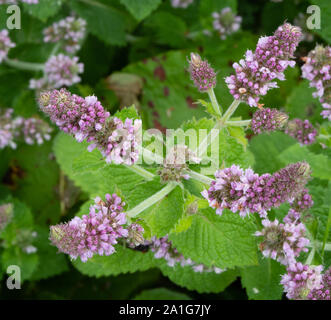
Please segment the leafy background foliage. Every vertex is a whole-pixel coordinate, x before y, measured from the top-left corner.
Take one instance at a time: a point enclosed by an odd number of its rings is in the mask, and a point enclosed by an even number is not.
[[[159,236],[167,235],[183,255],[208,266],[214,265],[228,270],[220,274],[193,272],[190,267],[170,267],[162,260],[154,259],[152,252],[136,251],[117,245],[117,254],[107,257],[95,257],[86,263],[71,261],[50,245],[48,238],[49,225],[69,220],[74,216],[86,213],[95,196],[117,191],[125,198],[127,208],[131,208],[163,187],[158,178],[148,182],[125,166],[106,165],[98,151],[87,152],[85,143],[78,144],[73,138],[54,129],[53,139],[41,146],[21,146],[16,150],[0,150],[0,204],[10,201],[14,203],[14,220],[0,236],[0,241],[4,244],[0,250],[0,290],[2,298],[95,299],[281,299],[283,293],[278,281],[284,270],[278,263],[261,257],[253,234],[259,223],[254,217],[243,220],[228,211],[220,218],[200,199],[197,213],[191,216],[185,208],[200,194],[201,184],[190,181],[185,182],[185,187],[191,194],[189,198],[179,186],[164,199],[142,213],[149,233]],[[167,128],[200,128],[211,129],[213,125],[206,112],[207,95],[198,93],[190,81],[187,69],[187,58],[191,51],[196,51],[209,60],[217,72],[217,85],[215,92],[224,108],[233,100],[224,83],[224,77],[232,73],[232,63],[239,60],[247,49],[253,49],[259,36],[270,34],[285,20],[292,22],[299,12],[305,13],[309,4],[319,5],[322,13],[322,29],[315,32],[315,43],[303,42],[297,52],[298,57],[306,55],[316,42],[326,44],[331,42],[331,2],[323,0],[284,1],[277,3],[266,0],[251,1],[239,0],[196,0],[186,9],[172,9],[169,0],[43,0],[37,5],[22,4],[22,30],[10,30],[10,36],[17,45],[10,53],[10,58],[40,63],[46,61],[53,47],[42,43],[42,29],[73,12],[87,21],[88,34],[78,54],[85,67],[81,83],[72,87],[70,91],[83,95],[96,94],[109,111],[119,117],[138,117],[133,108],[125,109],[117,88],[124,85],[129,97],[133,97],[146,129],[153,127],[163,131]],[[313,180],[309,181],[308,187],[315,203],[305,223],[318,241],[331,241],[331,233],[324,232],[331,224],[329,211],[331,195],[331,153],[318,143],[310,147],[301,147],[294,139],[280,132],[255,136],[238,128],[228,128],[228,134],[221,132],[219,141],[220,167],[236,163],[246,168],[251,166],[257,173],[274,172],[291,162],[305,160],[311,165]],[[286,81],[279,83],[279,88],[269,92],[262,102],[267,106],[285,110],[292,117],[307,118],[325,135],[331,134],[330,123],[322,123],[320,103],[312,95],[308,82],[300,77],[301,60],[297,59],[298,66],[286,72]],[[44,117],[37,108],[35,92],[28,90],[28,80],[36,75],[32,72],[15,70],[2,64],[0,68],[0,108],[12,107],[16,115]],[[206,36],[201,30],[213,31],[211,13],[228,6],[244,18],[241,30],[221,41],[216,33]],[[34,244],[39,250],[29,256],[11,243],[20,227],[35,231],[38,235]],[[8,291],[5,284],[7,265],[16,264],[22,268],[23,290]],[[252,109],[242,104],[233,116],[239,118],[251,118]],[[314,262],[331,265],[331,253],[317,252]],[[6,27],[6,6],[0,4],[0,30]],[[272,213],[281,218],[289,207],[283,206]],[[330,139],[321,141],[330,148]]]

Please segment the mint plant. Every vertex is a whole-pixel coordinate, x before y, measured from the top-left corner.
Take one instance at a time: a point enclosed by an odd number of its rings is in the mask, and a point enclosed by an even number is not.
[[[179,144],[167,151],[165,160],[160,162],[161,168],[156,171],[144,164],[138,165],[139,155],[148,160],[163,159],[163,153],[154,153],[144,147],[137,134],[142,124],[134,108],[124,109],[117,115],[111,117],[94,95],[83,98],[72,94],[64,89],[41,92],[39,99],[40,108],[65,132],[73,135],[78,143],[87,140],[89,153],[97,148],[108,164],[122,165],[121,170],[130,171],[142,180],[136,187],[128,185],[129,193],[120,187],[123,182],[115,183],[108,181],[108,189],[117,190],[112,196],[106,193],[106,201],[100,199],[101,193],[95,199],[95,204],[90,206],[89,212],[66,223],[51,227],[50,239],[59,250],[70,255],[73,260],[79,258],[85,263],[95,255],[103,256],[116,255],[116,245],[126,246],[128,250],[135,250],[142,245],[154,252],[156,259],[165,258],[169,267],[174,267],[178,262],[181,267],[189,266],[197,273],[212,272],[220,275],[226,270],[253,264],[257,261],[257,242],[251,229],[255,229],[255,236],[262,237],[260,249],[265,257],[276,260],[287,267],[289,274],[281,281],[289,299],[306,299],[311,291],[320,289],[322,266],[310,267],[308,262],[304,267],[297,259],[301,252],[307,252],[310,241],[306,227],[301,221],[301,212],[311,206],[312,202],[305,186],[310,178],[311,168],[307,162],[292,163],[272,174],[266,173],[259,175],[250,168],[244,169],[237,165],[217,170],[214,179],[199,172],[200,158],[208,148],[220,131],[227,135],[229,126],[253,126],[255,131],[269,131],[282,128],[289,116],[266,108],[258,103],[260,96],[276,86],[275,79],[285,80],[284,71],[287,66],[295,66],[292,57],[301,35],[300,29],[285,22],[272,36],[261,38],[254,53],[248,49],[244,59],[233,65],[237,75],[226,78],[230,93],[236,98],[224,113],[214,94],[216,74],[207,61],[203,61],[199,55],[192,52],[189,63],[189,70],[195,85],[200,92],[207,92],[210,98],[212,121],[217,132],[212,138],[211,132],[197,146],[194,153],[188,146]],[[260,108],[253,120],[232,120],[231,117],[242,101]],[[317,133],[306,124],[305,130],[295,129],[289,122],[286,132],[304,144],[312,143]],[[190,243],[200,228],[205,234],[199,240],[203,242],[210,237],[218,237],[214,230],[218,228],[228,236],[228,243],[217,238],[216,243],[203,243],[192,252]],[[286,202],[294,205],[282,222],[269,220],[268,212]],[[194,193],[184,184],[184,180],[192,180],[208,188]],[[96,158],[93,164],[99,174],[104,175],[109,165],[103,165],[95,151]],[[296,271],[303,272],[298,288],[292,289],[291,278],[298,279]],[[194,168],[189,164],[188,149],[196,158]],[[210,223],[210,229],[203,228],[204,219]],[[91,166],[82,157],[79,165]],[[264,228],[259,232],[261,217]],[[237,243],[236,239],[241,238],[245,233],[246,237]],[[300,122],[296,121],[295,126],[301,126]],[[136,196],[140,189],[143,195]],[[200,129],[198,121],[195,130]],[[174,212],[172,206],[179,206]],[[238,218],[242,222],[238,228]],[[168,219],[166,225],[161,222]],[[218,217],[224,214],[226,218]]]
[[[330,54],[327,13],[330,7],[319,0],[302,0],[297,8],[291,1],[267,2],[264,7],[238,0],[142,1],[84,0],[0,1],[0,17],[5,16],[7,4],[19,4],[22,13],[21,30],[9,29],[5,19],[0,19],[0,179],[0,292],[10,296],[5,283],[9,266],[18,266],[21,272],[23,289],[18,295],[58,298],[157,298],[229,298],[311,300],[330,300],[331,226],[330,196],[331,188],[331,132],[329,111]],[[322,15],[322,29],[313,31],[306,28],[304,12],[309,4],[320,5]],[[253,12],[262,16],[259,22],[250,20]]]

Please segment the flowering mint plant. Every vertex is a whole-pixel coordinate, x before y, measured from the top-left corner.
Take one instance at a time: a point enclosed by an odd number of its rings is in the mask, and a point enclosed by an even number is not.
[[[108,259],[116,264],[123,255],[132,255],[144,262],[133,269],[158,266],[167,273],[189,272],[195,277],[210,274],[221,279],[231,276],[238,270],[257,264],[258,259],[270,259],[284,266],[283,275],[278,281],[289,299],[307,299],[311,297],[327,297],[328,273],[322,274],[323,265],[313,266],[311,258],[317,248],[313,238],[305,224],[307,212],[314,205],[308,186],[314,172],[309,162],[305,160],[290,162],[277,171],[257,173],[252,168],[246,150],[243,161],[232,160],[224,162],[219,158],[225,143],[231,147],[237,144],[236,139],[229,141],[231,130],[239,128],[239,136],[245,141],[244,130],[251,130],[256,135],[282,130],[301,148],[314,143],[318,132],[308,121],[299,119],[289,120],[291,115],[276,109],[266,108],[258,102],[269,90],[277,87],[276,79],[285,81],[285,68],[295,66],[294,53],[301,36],[300,28],[285,23],[276,30],[273,36],[259,38],[255,52],[248,50],[243,60],[233,65],[236,75],[226,77],[225,81],[235,99],[229,107],[223,110],[215,95],[216,73],[211,64],[196,53],[190,53],[188,68],[192,82],[201,94],[208,94],[210,102],[202,101],[210,115],[209,119],[187,121],[179,129],[166,131],[165,142],[163,133],[156,129],[143,130],[143,123],[134,105],[112,115],[95,95],[82,97],[64,88],[41,91],[38,100],[40,108],[63,133],[56,138],[55,153],[61,163],[66,157],[62,151],[67,143],[77,150],[71,159],[71,170],[63,169],[71,178],[94,198],[94,203],[88,202],[82,208],[79,215],[63,223],[51,226],[49,240],[59,251],[70,256],[79,271],[90,270],[94,263],[107,264]],[[244,104],[257,108],[251,119],[241,120],[233,117],[234,112],[240,108],[245,108]],[[275,218],[273,213],[278,207],[288,208],[288,212],[284,218]],[[91,186],[85,184],[85,175],[94,176]],[[306,264],[301,262],[308,253]],[[324,243],[324,250],[330,245]],[[130,262],[125,268],[132,268]],[[204,123],[208,123],[207,132]]]
[[[173,0],[135,1],[75,0],[59,1],[1,0],[0,55],[0,277],[6,282],[8,266],[20,268],[22,290],[15,293],[22,298],[51,297],[68,299],[105,298],[109,299],[202,298],[222,299],[227,297],[257,299],[330,300],[331,236],[330,194],[331,190],[331,128],[329,112],[330,60],[330,22],[325,17],[331,6],[321,1],[321,28],[307,30],[309,25],[318,25],[304,9],[311,4],[317,5],[319,1],[301,0],[299,6],[291,1],[269,1],[262,7],[252,2],[215,0]],[[5,285],[0,287],[0,295],[6,297],[10,293]]]

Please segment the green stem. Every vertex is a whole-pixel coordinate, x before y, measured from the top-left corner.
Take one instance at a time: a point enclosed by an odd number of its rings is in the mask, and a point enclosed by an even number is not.
[[[241,102],[240,100],[234,100],[227,110],[223,116],[220,121],[222,123],[220,124],[225,124],[232,115],[234,113]]]
[[[331,138],[331,135],[329,135],[319,134],[317,138],[327,139]]]
[[[219,130],[223,127],[222,126],[219,122],[217,122],[214,127],[210,130],[208,134],[199,145],[195,151],[195,152],[199,158],[200,157],[205,153],[209,146],[215,140],[218,135],[218,134],[213,137],[213,138],[211,137],[212,133],[212,130],[215,129]],[[219,134],[219,131],[218,132]]]
[[[306,265],[310,265],[314,257],[315,253],[315,248],[312,248],[312,249],[307,258],[305,262]]]
[[[125,165],[128,169],[136,173],[141,176],[147,180],[154,180],[152,179],[156,176],[154,174],[137,165]]]
[[[227,127],[228,126],[238,126],[242,127],[249,126],[251,122],[251,120],[242,120],[238,121],[228,121],[225,123]]]
[[[234,100],[223,116],[215,125],[213,129],[217,129],[219,130],[223,128],[227,123],[227,121],[235,111],[239,105],[241,101],[239,100]],[[198,157],[202,157],[200,156],[205,153],[209,146],[217,136],[216,134],[211,140],[212,129],[209,133],[203,140],[195,151]]]
[[[189,176],[193,179],[203,183],[206,184],[210,185],[213,180],[213,179],[210,178],[206,176],[189,169],[184,171],[186,172],[185,173],[189,174]]]
[[[324,246],[324,251],[331,251],[331,243],[325,243],[318,241],[311,241],[311,243],[307,245],[309,246],[307,247],[316,248],[322,248],[322,250]]]
[[[56,55],[59,50],[61,46],[61,42],[57,42],[54,46],[49,56],[49,57],[53,57],[52,56]]]
[[[322,257],[323,257],[326,246],[326,242],[328,238],[329,233],[331,225],[331,209],[330,207],[329,212],[328,219],[326,229],[324,234],[322,250],[322,254],[321,252]]]
[[[126,215],[131,218],[135,217],[136,216],[140,213],[142,212],[164,198],[166,196],[174,189],[175,189],[178,184],[174,182],[169,182],[165,187],[150,197],[146,199],[140,203],[135,207],[126,212]]]
[[[210,100],[212,104],[212,106],[216,114],[220,116],[222,115],[222,108],[219,104],[215,95],[213,87],[207,91],[207,92],[209,96]]]
[[[14,60],[7,58],[4,60],[6,64],[12,67],[23,70],[34,71],[43,71],[44,69],[44,64],[28,62],[21,61],[17,60]]]
[[[59,190],[60,204],[60,208],[61,216],[63,216],[65,215],[66,207],[64,198],[65,196],[65,178],[64,174],[62,170],[60,170],[59,175]]]

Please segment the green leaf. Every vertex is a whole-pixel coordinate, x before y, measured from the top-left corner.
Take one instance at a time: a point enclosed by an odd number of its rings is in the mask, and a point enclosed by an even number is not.
[[[158,237],[162,237],[169,233],[182,216],[184,211],[184,203],[183,192],[179,185],[177,187],[161,200],[154,205],[148,208],[138,215],[147,223],[151,230],[152,235],[156,235]],[[128,196],[126,200],[130,209],[162,189],[164,186],[153,181],[142,183],[136,186]]]
[[[12,218],[7,226],[0,234],[1,239],[5,240],[4,245],[5,247],[9,247],[14,244],[17,237],[18,230],[27,229],[32,231],[34,227],[33,216],[29,208],[24,203],[10,197],[0,201],[1,204],[13,203],[13,214]]]
[[[31,232],[35,230],[33,223],[33,217],[28,207],[23,203],[15,199],[9,198],[0,202],[5,203],[11,202],[14,207],[13,217],[10,222],[7,226],[0,234],[0,238],[4,240],[4,246],[5,248],[1,257],[1,265],[4,272],[6,272],[8,266],[14,265],[18,266],[21,270],[21,280],[22,282],[30,278],[33,273],[36,269],[39,261],[37,253],[33,253],[29,254],[25,253],[16,243],[17,237],[21,230],[27,230]]]
[[[95,149],[93,152],[87,152],[87,143],[79,143],[72,137],[63,133],[59,133],[54,140],[53,149],[62,171],[73,181],[75,185],[79,187],[86,192],[93,196],[98,195],[102,197],[107,193],[115,192],[116,189],[119,189],[123,195],[126,195],[140,183],[144,180],[144,178],[130,170],[129,168],[121,165],[110,165],[106,163],[99,151]]]
[[[209,267],[214,266],[221,268],[232,268],[238,266],[252,265],[257,264],[257,247],[255,238],[253,234],[256,230],[256,226],[251,217],[242,218],[237,214],[225,210],[222,216],[217,215],[213,209],[210,208],[206,209],[202,209],[192,216],[192,223],[189,229],[182,232],[174,232],[169,234],[169,238],[178,251],[183,254],[185,258],[190,258],[197,263],[201,263]]]
[[[115,8],[107,4],[97,0],[89,1],[79,1],[73,0],[69,2],[71,7],[79,16],[87,21],[87,27],[90,32],[101,40],[108,44],[113,45],[123,45],[126,43],[125,34],[125,30],[126,26],[125,24],[126,14]]]
[[[168,12],[158,11],[152,15],[145,21],[144,26],[149,29],[154,33],[153,42],[163,45],[168,45],[175,48],[181,48],[186,45],[187,41],[186,35],[187,31],[187,27],[184,21],[179,17]]]
[[[283,289],[280,283],[281,275],[286,273],[286,269],[284,266],[273,260],[262,257],[259,257],[259,265],[244,268],[240,270],[242,286],[246,288],[246,291],[249,299],[260,300],[280,300],[283,294]]]
[[[297,118],[306,119],[308,116],[311,120],[313,118],[320,119],[320,113],[322,110],[321,105],[316,98],[313,97],[312,94],[315,90],[309,86],[309,80],[303,80],[297,85],[295,85],[291,93],[287,98],[286,102],[285,109],[289,114],[291,118]]]
[[[156,128],[160,129],[169,128],[178,128],[181,123],[194,116],[198,118],[205,116],[204,109],[193,102],[202,97],[197,90],[191,85],[188,73],[186,72],[188,52],[176,51],[168,52],[160,56],[130,65],[123,69],[123,72],[135,74],[145,79],[141,102],[141,110],[146,113],[147,117],[145,125],[150,128]]]
[[[247,139],[245,138],[245,134],[243,130],[238,131],[231,131],[235,136],[230,136],[226,130],[220,130],[218,140],[219,138],[219,167],[228,167],[232,165],[232,164],[236,164],[246,168],[250,166],[254,163],[254,159],[251,153],[246,150],[245,146],[247,143]],[[195,119],[184,122],[181,127],[185,131],[190,129],[194,129],[198,138],[199,136],[200,129],[204,129],[211,130],[215,125],[214,120],[210,119],[204,118],[197,120]],[[211,145],[208,149],[208,154],[212,155],[211,150]],[[197,166],[193,164],[192,168],[196,168]],[[198,141],[199,145],[202,141]],[[206,165],[210,167],[210,163]]]
[[[21,145],[18,149],[14,151],[12,157],[13,167],[21,173],[17,177],[13,178],[14,190],[14,196],[25,202],[25,203],[30,206],[36,218],[35,219],[37,223],[46,224],[59,222],[60,214],[60,205],[58,192],[59,168],[55,160],[52,156],[52,142],[45,142],[41,145],[36,145],[32,146],[26,145]]]
[[[62,254],[58,254],[58,251],[56,247],[52,246],[49,240],[49,232],[47,228],[36,227],[37,237],[35,241],[35,245],[37,249],[37,253],[39,258],[39,263],[37,267],[31,276],[31,280],[36,280],[45,279],[62,273],[69,270],[66,257]]]
[[[309,151],[309,149],[305,146],[300,146],[299,143],[291,146],[282,152],[279,156],[280,159],[287,164],[300,161],[306,161],[310,164],[312,171],[312,176],[317,177],[321,179],[331,179],[331,160],[326,156],[322,154],[315,154]]]
[[[153,11],[160,5],[161,1],[162,0],[142,0],[138,1],[134,0],[120,0],[120,1],[138,21],[140,21],[146,18]]]
[[[150,252],[145,253],[125,248],[120,245],[116,245],[116,253],[109,256],[95,256],[91,259],[84,263],[79,259],[72,262],[75,267],[82,273],[85,275],[97,277],[105,276],[116,275],[123,273],[132,273],[138,271],[144,271],[154,267],[155,265],[155,260],[153,257],[154,253]]]
[[[60,9],[62,5],[62,0],[42,0],[37,4],[31,4],[23,3],[24,9],[31,15],[39,19],[44,22],[46,22],[48,18],[55,15]]]
[[[199,293],[217,293],[221,292],[236,279],[238,275],[237,271],[233,270],[229,270],[219,274],[212,272],[206,272],[200,273],[196,272],[189,266],[182,267],[178,264],[173,267],[169,267],[164,261],[160,261],[160,265],[159,266],[163,274],[168,277],[171,281],[180,286],[188,289],[197,291]]]
[[[134,300],[191,300],[191,298],[185,294],[164,288],[154,288],[156,289],[145,290],[141,292],[132,299]]]
[[[254,155],[256,162],[255,160],[254,170],[260,174],[268,172],[268,173],[272,173],[282,168],[284,164],[278,157],[280,153],[290,146],[295,144],[296,142],[293,138],[281,132],[273,132],[269,134],[261,134],[253,137],[250,141],[249,148]]]
[[[128,118],[135,120],[136,119],[140,119],[136,108],[133,104],[132,106],[124,108],[119,111],[118,111],[113,115],[123,121],[124,121]]]
[[[93,158],[93,160],[97,159],[100,161],[96,161],[98,168],[105,166],[105,161],[101,160],[101,155],[98,156],[98,151],[96,150],[91,153],[86,152],[87,144],[85,143],[79,143],[71,136],[61,132],[55,138],[53,142],[53,148],[57,161],[60,166],[62,171],[74,182],[76,186],[81,187],[84,191],[94,193],[98,192],[100,189],[100,182],[102,181],[103,175],[97,171],[98,170],[93,171],[93,175],[91,175],[91,170],[88,170],[89,162],[90,158]],[[81,157],[87,160],[81,166],[77,168],[81,168],[85,170],[80,170],[75,174],[73,170],[73,165],[74,159]]]
[[[38,263],[38,256],[36,253],[30,254],[24,253],[20,248],[16,247],[10,247],[4,251],[1,257],[1,261],[2,267],[5,273],[8,267],[13,265],[19,267],[21,272],[21,283],[30,278],[37,267]]]

